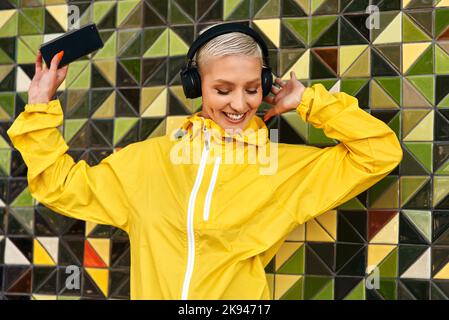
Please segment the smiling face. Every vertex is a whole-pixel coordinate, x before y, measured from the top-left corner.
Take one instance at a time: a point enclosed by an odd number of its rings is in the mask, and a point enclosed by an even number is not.
[[[210,118],[218,124],[224,129],[244,129],[255,114],[263,99],[261,80],[261,74],[262,66],[260,57],[244,55],[209,56],[203,64],[200,73],[201,79],[203,104],[202,109],[202,115],[206,118]]]

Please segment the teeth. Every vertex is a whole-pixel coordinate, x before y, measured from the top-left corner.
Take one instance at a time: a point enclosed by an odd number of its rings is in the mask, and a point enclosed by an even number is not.
[[[244,114],[245,113],[241,114],[237,114],[227,113],[225,112],[226,115],[230,118],[234,120],[239,120],[243,118]]]

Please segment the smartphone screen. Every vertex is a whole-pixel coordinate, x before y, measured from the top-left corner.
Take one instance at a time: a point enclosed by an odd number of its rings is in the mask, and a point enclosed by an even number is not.
[[[61,36],[41,45],[40,50],[47,67],[50,68],[52,58],[60,51],[64,50],[63,58],[59,64],[59,68],[77,59],[93,52],[103,47],[104,45],[95,24],[93,23],[82,27],[82,28],[70,31]]]

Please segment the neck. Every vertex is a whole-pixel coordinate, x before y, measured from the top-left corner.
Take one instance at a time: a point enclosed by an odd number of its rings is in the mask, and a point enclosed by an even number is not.
[[[204,109],[202,109],[199,115],[207,119],[210,119],[210,117]]]

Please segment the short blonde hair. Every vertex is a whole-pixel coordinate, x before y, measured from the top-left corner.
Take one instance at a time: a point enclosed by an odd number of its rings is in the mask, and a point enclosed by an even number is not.
[[[258,43],[249,35],[239,32],[232,32],[223,34],[214,38],[205,44],[198,50],[194,56],[194,65],[200,70],[208,56],[216,57],[230,55],[244,55],[248,56],[259,57],[263,67],[264,64],[262,51]],[[200,31],[200,34],[218,24],[215,24]]]

